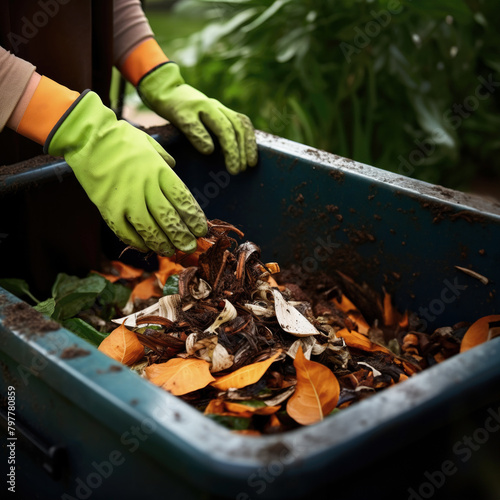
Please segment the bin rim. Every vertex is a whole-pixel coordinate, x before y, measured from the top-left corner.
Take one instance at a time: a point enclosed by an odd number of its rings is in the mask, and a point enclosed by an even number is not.
[[[371,440],[385,440],[416,421],[432,407],[443,409],[456,397],[474,391],[477,384],[491,379],[493,373],[499,379],[500,337],[427,369],[405,381],[359,402],[314,425],[276,435],[253,437],[236,434],[216,423],[180,399],[157,387],[108,357],[86,342],[64,328],[42,334],[27,334],[5,327],[3,323],[3,310],[7,305],[23,302],[0,287],[0,296],[4,296],[3,305],[0,309],[0,348],[28,372],[35,356],[43,370],[32,374],[43,379],[47,384],[119,436],[138,423],[154,426],[154,434],[140,446],[161,461],[158,443],[165,443],[179,454],[179,463],[190,463],[204,473],[207,484],[217,489],[217,481],[230,478],[236,482],[247,481],[255,471],[279,460],[291,475],[297,469],[302,474],[312,473],[319,463],[333,462],[338,463]],[[61,355],[66,347],[86,350],[88,354],[70,359],[61,359]],[[402,441],[388,443],[387,449],[401,445]],[[468,375],[470,369],[474,370],[474,380]],[[99,412],[93,413],[90,408],[100,408]],[[359,457],[361,461],[370,457]]]

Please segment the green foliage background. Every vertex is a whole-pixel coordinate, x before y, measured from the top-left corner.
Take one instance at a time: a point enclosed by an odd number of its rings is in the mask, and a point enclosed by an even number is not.
[[[180,64],[187,82],[230,107],[248,115],[256,128],[385,169],[458,189],[465,188],[478,176],[500,180],[500,86],[499,31],[500,3],[493,0],[249,0],[180,0],[167,21],[157,10],[146,11],[157,37],[169,56]],[[195,23],[195,32],[186,37],[172,41],[172,26],[176,23],[187,32],[186,19]],[[481,79],[491,82],[486,88]]]

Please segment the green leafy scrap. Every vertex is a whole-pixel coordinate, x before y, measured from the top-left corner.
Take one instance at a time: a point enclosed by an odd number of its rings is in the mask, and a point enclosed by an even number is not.
[[[245,430],[249,428],[251,422],[250,418],[230,416],[225,415],[211,414],[206,414],[207,417],[217,422],[227,428],[231,430]]]
[[[101,275],[93,273],[84,278],[81,278],[63,273],[59,273],[52,287],[52,297],[38,303],[34,308],[46,316],[59,322],[66,328],[93,345],[98,346],[109,333],[101,332],[89,323],[78,317],[78,315],[93,308],[101,319],[108,320],[116,315],[117,309],[122,309],[130,298],[131,289],[119,283],[112,283]],[[25,293],[30,288],[21,280],[9,280],[15,283],[10,287],[16,289],[18,294]]]
[[[50,316],[57,321],[61,321],[75,316],[80,312],[91,307],[95,302],[97,298],[105,289],[108,282],[104,277],[96,274],[92,274],[85,278],[80,278],[63,273],[59,273],[52,288],[52,293],[55,303],[54,313]]]
[[[178,294],[179,292],[179,275],[171,275],[167,280],[163,288],[163,294],[164,296]]]
[[[1,287],[20,298],[29,297],[34,303],[39,303],[39,300],[34,297],[31,292],[28,284],[25,280],[21,279],[13,278],[5,278],[0,280],[0,287]]]
[[[87,341],[93,345],[98,346],[108,335],[97,330],[88,323],[83,320],[79,318],[70,318],[63,321],[62,324],[64,327],[74,333],[81,338]]]

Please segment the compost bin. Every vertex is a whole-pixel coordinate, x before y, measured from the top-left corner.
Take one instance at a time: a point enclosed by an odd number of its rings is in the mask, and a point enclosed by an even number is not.
[[[500,499],[499,457],[500,431],[500,342],[498,338],[438,364],[319,423],[280,435],[253,437],[235,434],[210,420],[184,402],[136,375],[66,330],[29,313],[30,307],[0,288],[0,349],[2,420],[7,430],[15,429],[14,440],[2,439],[4,473],[9,473],[8,457],[14,460],[15,490],[23,498],[231,498],[239,500],[262,498],[479,498]],[[263,259],[298,268],[304,273],[342,271],[376,289],[387,288],[399,309],[418,312],[429,330],[499,312],[497,289],[500,278],[500,205],[441,187],[429,185],[258,131],[259,165],[236,177],[226,173],[220,151],[208,157],[200,155],[170,126],[150,131],[177,160],[176,170],[195,195],[208,217],[230,221],[261,247]],[[29,162],[0,168],[2,224],[0,229],[1,277],[27,278],[37,292],[47,291],[57,272],[83,274],[99,267],[103,255],[116,260],[123,247],[101,222],[98,214],[76,182],[69,167],[59,158],[41,157]],[[6,309],[20,303],[18,321],[4,322]],[[487,280],[463,272],[456,266],[476,272]],[[138,259],[129,253],[123,259]]]

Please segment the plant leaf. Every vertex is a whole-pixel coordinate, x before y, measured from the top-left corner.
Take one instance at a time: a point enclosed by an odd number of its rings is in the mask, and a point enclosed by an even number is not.
[[[167,279],[163,288],[163,296],[177,294],[179,293],[179,274],[174,274],[176,275],[172,275]]]
[[[251,422],[250,418],[239,417],[223,415],[215,414],[207,414],[206,416],[227,428],[233,430],[247,430]]]
[[[231,388],[239,389],[257,382],[264,374],[269,367],[278,357],[281,353],[281,349],[266,360],[244,366],[233,372],[218,378],[211,385],[220,390],[225,391]]]
[[[53,298],[49,298],[44,301],[39,303],[35,306],[34,305],[34,309],[43,314],[51,318],[53,314],[55,309],[55,299]]]
[[[481,318],[476,321],[469,327],[464,336],[462,340],[461,344],[460,353],[464,352],[488,340],[489,327],[489,323],[494,322],[500,321],[500,315],[489,315]]]
[[[6,278],[4,279],[0,279],[0,286],[20,298],[27,296],[32,299],[36,303],[40,302],[31,294],[28,283],[25,280],[13,278]]]
[[[91,325],[85,321],[79,318],[71,318],[63,321],[62,325],[69,330],[74,333],[81,338],[87,341],[94,346],[98,347],[102,342],[108,335],[98,331]]]
[[[173,358],[165,363],[155,364],[151,365],[145,369],[146,378],[156,385],[159,386],[177,396],[186,394],[205,387],[211,382],[215,380],[209,370],[210,364],[204,360],[188,358]]]
[[[92,306],[99,295],[106,287],[109,282],[104,278],[97,274],[92,274],[85,278],[79,278],[76,276],[70,276],[64,273],[59,273],[52,288],[52,295],[55,300],[55,308],[52,317],[59,321],[76,316],[79,312]]]
[[[123,324],[111,332],[100,344],[98,350],[119,362],[128,365],[132,365],[144,355],[144,348],[138,339],[136,334],[127,328]]]
[[[287,404],[287,412],[294,420],[303,425],[309,425],[320,421],[336,407],[339,397],[340,391],[340,387],[337,379],[331,370],[325,366],[319,363],[307,360],[302,351],[302,347],[299,347],[295,359],[294,364],[297,374],[297,382],[295,391]]]
[[[243,32],[248,32],[253,30],[258,27],[264,23],[277,13],[281,8],[283,6],[291,0],[274,0],[276,1],[263,12],[263,13],[250,23],[242,27],[241,30]]]

